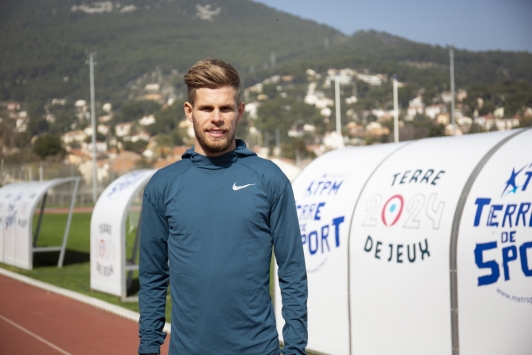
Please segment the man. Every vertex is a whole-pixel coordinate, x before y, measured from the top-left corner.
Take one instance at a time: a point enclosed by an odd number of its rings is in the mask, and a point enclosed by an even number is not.
[[[236,125],[244,115],[244,103],[240,101],[240,80],[235,68],[220,60],[205,60],[195,64],[185,76],[189,100],[183,105],[186,116],[193,124],[197,143],[183,155],[181,160],[157,172],[146,187],[143,202],[140,250],[140,290],[139,294],[140,322],[140,341],[139,354],[157,354],[165,338],[164,327],[167,284],[170,280],[172,304],[170,355],[276,355],[280,353],[274,312],[269,292],[269,274],[273,247],[276,259],[283,306],[285,355],[304,354],[307,341],[307,277],[295,204],[290,182],[274,164],[247,150],[244,142],[235,138]]]

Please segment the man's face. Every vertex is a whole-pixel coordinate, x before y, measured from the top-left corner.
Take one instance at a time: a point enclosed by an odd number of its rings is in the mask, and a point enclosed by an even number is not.
[[[242,119],[244,112],[244,102],[238,104],[235,98],[235,90],[229,86],[225,86],[216,89],[202,88],[196,90],[195,104],[193,105],[187,101],[184,105],[184,110],[188,120],[193,123],[195,134],[198,142],[195,146],[195,151],[203,155],[210,156],[217,156],[236,149],[235,137],[236,129],[236,124]]]

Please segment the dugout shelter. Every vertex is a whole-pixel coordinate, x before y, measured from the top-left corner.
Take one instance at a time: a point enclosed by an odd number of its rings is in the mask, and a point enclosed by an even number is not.
[[[133,201],[138,194],[142,192],[144,188],[156,170],[152,169],[144,169],[130,172],[113,181],[103,192],[98,199],[92,214],[90,228],[90,285],[92,289],[118,296],[124,301],[135,301],[136,298],[128,296],[128,289],[131,284],[133,272],[138,270],[138,262],[137,258],[140,234],[140,217],[133,224],[136,231],[135,237],[129,248],[126,239],[127,234],[126,227],[129,212]],[[139,209],[136,214],[140,215]],[[130,253],[128,257],[128,249]]]
[[[532,342],[529,332],[532,322],[532,130],[519,129],[510,131],[425,139],[399,143],[341,149],[325,154],[308,165],[293,182],[307,270],[309,290],[308,308],[309,330],[308,350],[320,354],[340,355],[373,354],[421,355],[530,354]],[[275,309],[280,337],[284,325],[280,292],[277,285]]]
[[[4,263],[28,270],[33,269],[33,254],[38,253],[59,251],[58,267],[62,267],[65,255],[73,210],[77,194],[80,177],[68,177],[36,182],[22,182],[5,185],[0,190],[0,261]],[[61,246],[38,246],[38,239],[49,190],[64,184],[72,184],[71,201]],[[40,211],[35,229],[33,231],[33,218],[40,201]]]

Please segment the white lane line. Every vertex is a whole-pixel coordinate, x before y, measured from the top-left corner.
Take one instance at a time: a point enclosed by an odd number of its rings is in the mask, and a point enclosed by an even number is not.
[[[51,343],[39,336],[25,328],[21,326],[7,318],[1,315],[0,314],[0,318],[9,323],[15,327],[21,330],[47,345],[56,350],[62,354],[67,355],[73,355]]]

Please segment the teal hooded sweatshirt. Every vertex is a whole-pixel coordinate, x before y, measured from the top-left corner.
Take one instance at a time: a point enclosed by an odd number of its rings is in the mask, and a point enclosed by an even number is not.
[[[141,222],[140,251],[139,292],[140,322],[139,334],[140,342],[139,353],[158,353],[166,335],[162,330],[164,325],[167,287],[169,282],[172,302],[170,355],[278,355],[280,351],[274,311],[269,291],[269,273],[273,248],[278,268],[278,275],[282,298],[282,315],[285,321],[283,336],[285,354],[304,354],[307,341],[307,281],[305,264],[294,198],[290,182],[274,163],[260,158],[247,149],[243,141],[237,140],[237,150],[215,157],[207,157],[188,149],[181,160],[158,171],[151,179],[144,192]]]

